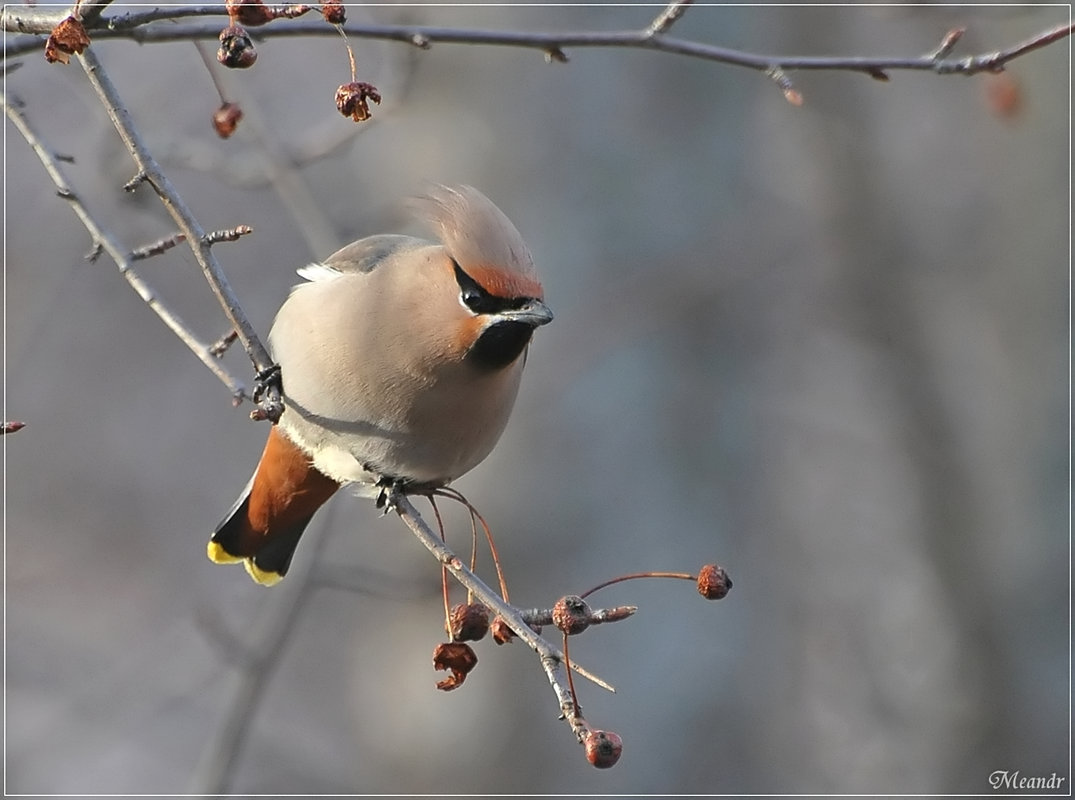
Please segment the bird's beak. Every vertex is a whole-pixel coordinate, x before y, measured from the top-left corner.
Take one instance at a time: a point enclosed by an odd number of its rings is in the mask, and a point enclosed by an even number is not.
[[[517,309],[504,310],[500,315],[510,320],[527,324],[535,328],[553,321],[553,313],[543,302],[534,299]]]

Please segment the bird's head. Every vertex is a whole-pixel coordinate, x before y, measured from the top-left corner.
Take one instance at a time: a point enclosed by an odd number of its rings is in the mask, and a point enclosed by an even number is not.
[[[417,211],[431,224],[443,249],[444,258],[438,269],[450,273],[460,312],[459,342],[469,362],[482,369],[496,370],[509,366],[523,354],[536,328],[551,321],[554,316],[544,302],[544,290],[537,276],[530,252],[517,229],[501,210],[479,191],[469,186],[448,187],[439,186],[413,202]]]

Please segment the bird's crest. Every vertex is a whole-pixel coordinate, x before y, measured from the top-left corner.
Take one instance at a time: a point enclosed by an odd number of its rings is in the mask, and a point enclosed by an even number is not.
[[[436,186],[427,195],[414,199],[412,205],[421,216],[428,220],[446,250],[464,271],[491,293],[503,297],[543,297],[531,254],[520,233],[506,215],[481,192],[469,186],[461,185],[456,187]]]

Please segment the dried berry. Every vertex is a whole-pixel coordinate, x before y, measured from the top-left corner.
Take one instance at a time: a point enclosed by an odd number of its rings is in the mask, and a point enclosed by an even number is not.
[[[587,602],[577,595],[568,595],[559,599],[553,608],[552,614],[553,624],[567,635],[575,635],[589,628],[592,612]]]
[[[617,763],[622,752],[622,738],[614,732],[597,730],[591,730],[586,736],[583,742],[587,760],[594,766],[602,769],[609,768]]]
[[[335,99],[337,107],[342,115],[351,117],[356,122],[368,120],[371,115],[367,100],[371,100],[378,105],[381,101],[381,96],[376,88],[369,83],[361,82],[352,82],[340,86],[336,93]]]
[[[446,691],[450,691],[462,685],[467,675],[477,665],[477,656],[469,645],[459,642],[440,643],[434,650],[433,659],[434,668],[439,671],[450,670],[452,674],[436,684],[437,688]]]
[[[711,564],[703,566],[699,573],[697,581],[697,587],[700,594],[707,599],[718,600],[725,597],[733,584],[726,571],[718,565]]]
[[[986,75],[984,79],[985,98],[987,107],[995,116],[1003,118],[1016,118],[1022,110],[1023,102],[1023,92],[1018,80],[1005,71]]]
[[[219,36],[220,44],[217,55],[217,61],[228,68],[249,68],[257,61],[257,53],[251,40],[245,29],[237,25],[231,25],[221,31]]]
[[[91,42],[82,22],[72,16],[68,16],[57,25],[51,32],[46,42],[45,51],[45,58],[50,63],[59,62],[65,64],[69,63],[71,54],[81,54]]]
[[[458,604],[452,610],[449,616],[449,633],[454,641],[477,641],[483,638],[489,630],[489,613],[487,608],[479,604]]]
[[[216,132],[221,138],[226,139],[230,137],[235,131],[244,114],[238,104],[225,102],[216,111],[213,116],[213,125]]]
[[[346,10],[342,0],[325,0],[321,4],[322,15],[326,21],[332,24],[343,25],[346,20]]]

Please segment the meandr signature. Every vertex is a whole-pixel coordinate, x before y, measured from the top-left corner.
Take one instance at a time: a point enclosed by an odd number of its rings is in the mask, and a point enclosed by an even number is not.
[[[1054,772],[1049,776],[1023,776],[1019,770],[996,770],[989,775],[990,786],[995,790],[1015,790],[1046,789],[1056,790],[1061,789],[1067,779],[1066,776],[1060,776]]]

